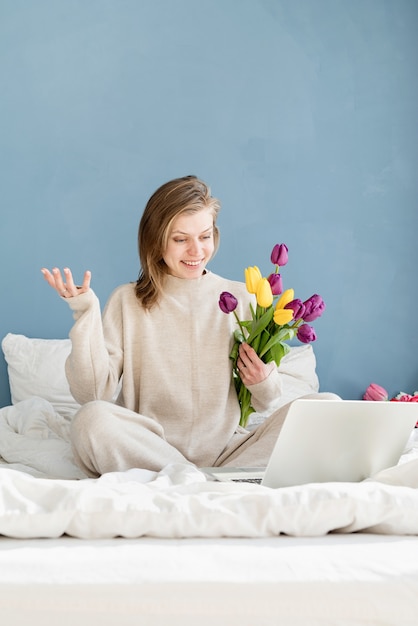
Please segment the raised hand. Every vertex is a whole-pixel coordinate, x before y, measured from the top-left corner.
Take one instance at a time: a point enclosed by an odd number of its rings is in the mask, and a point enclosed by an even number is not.
[[[41,271],[45,279],[52,288],[56,290],[61,297],[68,298],[73,297],[88,291],[90,287],[91,275],[90,271],[85,271],[82,286],[75,286],[73,279],[72,274],[69,268],[64,268],[63,272],[63,276],[58,268],[53,268],[52,272],[45,268],[42,268]]]

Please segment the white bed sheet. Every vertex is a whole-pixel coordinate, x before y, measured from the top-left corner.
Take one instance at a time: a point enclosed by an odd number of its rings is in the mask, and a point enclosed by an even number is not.
[[[418,534],[418,429],[414,429],[399,465],[380,473],[371,480],[358,483],[325,483],[304,485],[275,490],[257,485],[210,482],[198,468],[181,464],[168,466],[158,473],[137,469],[106,474],[97,479],[86,479],[74,463],[69,442],[69,423],[45,400],[33,398],[0,410],[0,453],[6,463],[0,466],[0,535],[19,538],[58,537],[65,534],[86,539],[100,539],[121,536],[129,538],[148,536],[173,538],[182,537],[270,537],[282,534],[298,536],[319,536],[335,531],[349,533],[363,531],[390,534]]]
[[[215,624],[223,626],[304,625],[315,626],[390,625],[409,626],[418,622],[418,537],[387,536],[361,533],[310,538],[281,537],[260,539],[121,539],[86,541],[67,537],[56,539],[23,541],[0,538],[0,617],[3,624],[22,626],[93,626],[135,626],[142,624],[149,626],[211,626]]]
[[[9,626],[138,626],[239,626],[281,625],[286,626],[410,626],[418,624],[418,428],[412,434],[399,465],[361,484],[330,483],[273,490],[258,486],[210,483],[198,469],[182,466],[169,466],[160,474],[138,470],[108,474],[96,480],[84,478],[73,462],[68,439],[68,423],[45,399],[34,398],[0,410],[0,622]]]

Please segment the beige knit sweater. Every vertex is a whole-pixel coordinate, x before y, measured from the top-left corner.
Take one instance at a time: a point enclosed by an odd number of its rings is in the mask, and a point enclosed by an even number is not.
[[[200,458],[203,446],[220,454],[237,428],[239,420],[239,407],[231,376],[231,363],[229,356],[233,340],[232,335],[237,326],[234,314],[224,314],[217,305],[221,291],[232,292],[238,299],[237,313],[240,319],[249,319],[249,296],[244,283],[231,281],[208,272],[198,279],[190,280],[167,276],[164,295],[158,305],[149,311],[143,309],[136,297],[134,284],[121,285],[111,295],[102,316],[98,300],[93,291],[68,299],[75,321],[71,331],[72,351],[67,361],[66,371],[72,393],[76,400],[82,404],[94,400],[111,400],[122,376],[122,384],[117,403],[133,411],[157,420],[163,426],[166,439],[189,459]],[[266,380],[252,387],[253,405],[258,411],[271,412],[281,392],[280,378],[276,369]]]

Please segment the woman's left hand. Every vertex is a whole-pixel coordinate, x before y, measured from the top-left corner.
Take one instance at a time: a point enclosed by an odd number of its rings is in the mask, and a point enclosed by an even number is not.
[[[246,387],[259,383],[266,379],[276,366],[275,362],[264,363],[258,356],[254,349],[246,343],[242,343],[239,348],[239,355],[237,361],[237,365],[240,375],[242,381]]]

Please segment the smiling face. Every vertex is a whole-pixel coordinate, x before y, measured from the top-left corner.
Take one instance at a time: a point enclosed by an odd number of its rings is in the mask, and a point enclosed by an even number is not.
[[[167,267],[167,272],[175,277],[191,279],[201,276],[207,264],[213,255],[215,249],[214,240],[214,223],[213,211],[206,209],[195,212],[184,212],[177,216],[173,221],[169,234],[166,248],[163,259]]]

